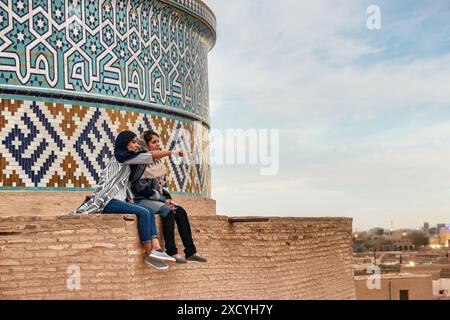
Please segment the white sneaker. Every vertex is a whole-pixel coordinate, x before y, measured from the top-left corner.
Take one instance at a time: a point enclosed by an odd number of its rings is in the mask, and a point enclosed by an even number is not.
[[[162,249],[157,249],[159,250],[152,250],[149,256],[150,257],[156,260],[161,261],[168,261],[175,262],[176,260],[176,259],[166,254]]]
[[[145,263],[159,270],[164,270],[169,268],[168,265],[165,264],[150,257],[146,254],[144,254],[144,263]]]

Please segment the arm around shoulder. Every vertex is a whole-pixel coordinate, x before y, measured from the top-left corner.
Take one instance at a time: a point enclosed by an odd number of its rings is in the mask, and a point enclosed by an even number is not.
[[[134,158],[124,162],[124,164],[130,165],[141,164],[148,164],[153,163],[153,159],[154,159],[151,153],[147,152],[146,152],[138,154],[135,158]]]

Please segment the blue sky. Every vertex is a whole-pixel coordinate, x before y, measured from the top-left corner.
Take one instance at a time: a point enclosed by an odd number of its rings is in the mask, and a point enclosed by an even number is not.
[[[222,0],[207,1],[216,14],[218,22],[218,37],[216,45],[209,57],[210,110],[212,127],[220,130],[231,129],[269,128],[280,129],[280,170],[277,175],[261,177],[259,167],[247,165],[212,165],[212,197],[216,199],[219,213],[230,215],[297,216],[345,216],[354,218],[354,227],[360,230],[378,226],[388,228],[392,219],[395,227],[417,227],[426,221],[432,223],[450,223],[450,23],[450,3],[446,1],[364,1]],[[369,5],[378,5],[381,10],[381,30],[369,30],[365,24],[369,15],[365,12]]]

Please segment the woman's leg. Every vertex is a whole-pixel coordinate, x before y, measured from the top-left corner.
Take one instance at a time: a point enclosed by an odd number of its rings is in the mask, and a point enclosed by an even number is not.
[[[171,256],[175,255],[178,253],[175,242],[174,228],[175,224],[175,217],[174,213],[171,209],[163,219],[162,217],[163,230],[163,234],[166,246],[166,253]]]
[[[151,212],[150,217],[150,223],[149,228],[150,226],[150,232],[152,235],[156,235],[155,239],[156,237],[156,240],[159,236],[156,224],[155,216],[155,212],[153,208],[140,204],[137,204],[135,205]],[[158,240],[158,248],[153,248],[156,249],[160,249],[159,242]]]
[[[148,207],[153,209],[157,212],[160,217],[162,221],[163,230],[163,234],[166,246],[166,253],[171,256],[177,254],[177,249],[175,244],[174,227],[175,225],[174,214],[170,207],[163,203],[162,202],[144,199],[145,200],[140,200],[137,204],[144,207]]]
[[[197,251],[193,241],[189,220],[186,212],[181,206],[177,206],[174,216],[176,222],[178,227],[178,231],[183,243],[184,247],[185,257],[189,257],[195,254]]]
[[[160,248],[154,215],[154,211],[150,208],[146,208],[138,205],[132,204],[122,201],[116,199],[112,199],[103,210],[102,213],[109,214],[121,213],[124,214],[133,214],[137,215],[138,219],[138,228],[140,239],[144,246],[146,253],[150,253],[152,249],[158,249]]]

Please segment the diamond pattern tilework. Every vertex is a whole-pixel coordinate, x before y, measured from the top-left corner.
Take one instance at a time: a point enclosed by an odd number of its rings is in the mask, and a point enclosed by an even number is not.
[[[160,133],[163,148],[167,149],[184,148],[191,155],[207,155],[207,140],[201,139],[208,132],[207,128],[195,122],[189,122],[145,112],[128,111],[124,108],[113,109],[107,106],[74,105],[58,102],[46,102],[31,100],[0,99],[0,187],[67,188],[94,188],[100,173],[112,156],[115,137],[121,131],[127,129],[141,133],[145,130],[152,129]],[[171,191],[202,194],[200,195],[210,196],[209,167],[206,161],[197,164],[193,161],[182,164],[175,163],[172,158],[165,161],[169,172],[169,186]]]

